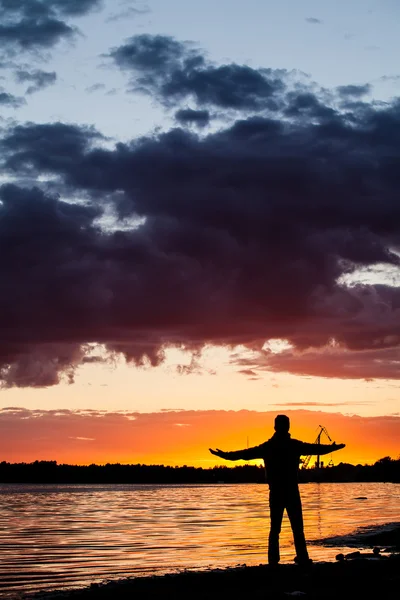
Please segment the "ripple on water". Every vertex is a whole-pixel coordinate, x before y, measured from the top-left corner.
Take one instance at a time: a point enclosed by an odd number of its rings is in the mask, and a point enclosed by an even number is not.
[[[5,596],[16,592],[85,586],[91,583],[129,576],[174,572],[181,569],[235,566],[239,563],[256,564],[266,562],[268,526],[268,488],[264,485],[164,485],[67,485],[31,486],[2,484],[0,488],[0,593]],[[308,539],[313,540],[346,534],[360,527],[391,522],[397,520],[400,495],[400,485],[376,484],[307,484],[301,486],[306,534]],[[294,551],[289,523],[285,516],[281,536],[281,554],[283,562],[293,561]],[[339,549],[310,544],[310,552],[315,560],[332,560]]]

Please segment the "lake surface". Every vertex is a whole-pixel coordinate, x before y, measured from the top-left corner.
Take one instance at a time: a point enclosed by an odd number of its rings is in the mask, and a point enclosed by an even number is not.
[[[86,586],[91,583],[131,576],[166,573],[184,569],[201,569],[232,566],[240,564],[255,565],[267,562],[268,512],[268,486],[255,484],[233,485],[16,485],[0,484],[0,595],[14,597],[23,592]],[[313,545],[312,540],[348,533],[362,526],[399,521],[400,485],[386,483],[332,484],[301,484],[306,536],[309,543],[310,556],[315,560],[332,560],[338,552],[346,549]],[[281,536],[281,562],[291,562],[295,555],[289,523],[285,515]]]

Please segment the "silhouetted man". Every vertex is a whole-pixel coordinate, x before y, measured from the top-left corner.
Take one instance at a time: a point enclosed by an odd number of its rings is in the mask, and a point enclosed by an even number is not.
[[[269,440],[258,446],[239,451],[227,452],[209,449],[212,454],[228,460],[243,460],[260,459],[264,460],[270,492],[269,496],[270,516],[271,521],[268,548],[268,562],[272,565],[278,564],[280,560],[279,547],[279,537],[284,510],[286,509],[293,533],[296,555],[295,561],[301,565],[306,565],[312,562],[309,558],[304,533],[301,499],[298,486],[298,469],[301,455],[323,455],[344,448],[345,444],[338,444],[334,443],[330,445],[306,443],[298,440],[292,439],[289,433],[290,421],[286,415],[278,415],[275,419],[275,433]]]

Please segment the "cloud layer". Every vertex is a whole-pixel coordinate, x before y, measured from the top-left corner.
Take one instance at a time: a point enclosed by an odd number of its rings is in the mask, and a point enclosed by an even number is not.
[[[63,373],[72,380],[74,368],[85,358],[88,343],[104,344],[110,353],[121,352],[136,364],[161,362],[166,345],[182,346],[196,352],[206,344],[243,345],[257,353],[258,359],[241,368],[282,370],[334,377],[399,377],[400,289],[384,285],[347,287],[339,283],[344,274],[379,263],[398,266],[400,246],[399,164],[400,152],[400,100],[381,106],[361,100],[367,86],[348,86],[330,93],[293,82],[287,73],[236,65],[213,65],[195,46],[162,36],[141,35],[131,39],[108,54],[119,67],[129,70],[132,88],[144,89],[167,107],[172,103],[180,126],[111,147],[94,128],[56,122],[13,124],[4,129],[0,144],[4,171],[13,182],[0,187],[0,268],[4,290],[0,300],[0,325],[4,334],[0,344],[1,375],[6,386],[39,386],[56,384]],[[269,338],[287,339],[294,349],[271,356],[261,349]],[[206,125],[212,112],[227,111],[217,127],[202,134],[194,134],[185,124]],[[84,9],[71,1],[67,15]],[[335,354],[325,352],[335,342]]]

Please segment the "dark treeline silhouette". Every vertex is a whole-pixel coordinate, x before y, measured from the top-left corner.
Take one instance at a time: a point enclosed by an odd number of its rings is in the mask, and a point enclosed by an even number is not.
[[[80,483],[84,484],[97,483],[130,483],[147,484],[152,483],[167,484],[248,483],[265,483],[265,472],[264,467],[249,464],[232,467],[220,466],[205,469],[200,467],[185,466],[173,467],[169,466],[136,464],[129,465],[115,464],[78,466],[78,465],[59,464],[55,461],[36,461],[32,463],[10,463],[2,461],[0,465],[0,483]],[[354,465],[345,463],[316,470],[312,468],[299,471],[299,483],[316,482],[391,482],[400,483],[400,458],[394,459],[385,456],[372,465]]]

